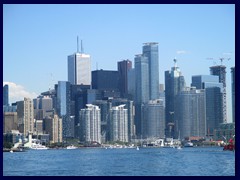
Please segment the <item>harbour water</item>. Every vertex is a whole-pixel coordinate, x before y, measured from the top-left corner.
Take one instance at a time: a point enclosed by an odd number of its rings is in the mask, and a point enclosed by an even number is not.
[[[221,147],[195,147],[193,148],[184,148],[180,149],[172,148],[141,148],[138,150],[134,149],[124,149],[85,148],[68,150],[67,149],[51,150],[31,150],[24,152],[17,152],[15,153],[3,152],[3,175],[6,176],[235,176],[235,152],[229,151],[223,151]]]

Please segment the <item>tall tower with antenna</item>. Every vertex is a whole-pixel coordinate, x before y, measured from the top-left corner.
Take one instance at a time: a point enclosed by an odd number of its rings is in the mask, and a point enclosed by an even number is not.
[[[77,35],[77,52],[73,54],[68,56],[68,80],[71,84],[76,85],[91,85],[91,59],[89,54],[85,54],[83,51],[83,44],[81,39],[81,52],[79,52],[79,40]]]

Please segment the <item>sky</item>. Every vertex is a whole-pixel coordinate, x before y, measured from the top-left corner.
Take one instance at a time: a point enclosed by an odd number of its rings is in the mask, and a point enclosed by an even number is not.
[[[83,42],[84,53],[91,55],[92,70],[100,69],[107,70],[117,70],[117,62],[126,59],[128,59],[134,62],[134,55],[142,53],[142,47],[145,42],[159,42],[159,75],[160,83],[164,84],[164,71],[169,70],[174,66],[173,59],[177,57],[177,64],[180,68],[185,78],[188,87],[191,83],[191,77],[194,75],[206,75],[210,74],[209,66],[220,65],[219,57],[224,57],[223,65],[226,65],[227,75],[227,106],[228,120],[230,123],[232,119],[231,100],[231,77],[230,68],[235,66],[235,4],[193,4],[189,5],[181,4],[174,5],[170,4],[148,4],[130,5],[124,4],[120,5],[100,4],[95,5],[81,4],[48,5],[12,4],[3,4],[3,84],[9,84],[10,104],[26,97],[35,98],[42,92],[52,89],[57,82],[67,80],[67,56],[77,52],[77,35]]]

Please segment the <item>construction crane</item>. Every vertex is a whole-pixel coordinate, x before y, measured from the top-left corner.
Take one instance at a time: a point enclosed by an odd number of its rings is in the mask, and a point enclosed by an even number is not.
[[[225,60],[229,60],[228,61],[232,58],[228,58],[220,57],[219,59],[221,62],[221,67],[223,64],[224,59]],[[215,58],[205,58],[208,60],[215,60]],[[214,65],[216,65],[216,62],[214,62]]]

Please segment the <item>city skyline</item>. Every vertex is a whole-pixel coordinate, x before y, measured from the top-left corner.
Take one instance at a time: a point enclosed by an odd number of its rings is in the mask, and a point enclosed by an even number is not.
[[[141,53],[142,44],[148,42],[159,42],[159,80],[162,85],[164,82],[164,71],[171,69],[174,65],[173,60],[176,56],[178,65],[185,78],[187,86],[190,86],[192,76],[197,75],[210,75],[210,71],[209,67],[214,65],[214,61],[218,65],[220,64],[219,57],[230,57],[231,61],[224,61],[223,64],[226,65],[227,76],[227,105],[228,121],[232,120],[231,109],[231,77],[230,68],[235,66],[235,5],[3,5],[3,82],[10,82],[9,87],[9,99],[11,104],[15,99],[22,100],[24,96],[35,98],[41,93],[51,88],[59,81],[63,81],[67,80],[67,56],[77,52],[77,35],[83,40],[83,44],[84,52],[91,55],[91,61],[92,71],[97,69],[110,70],[117,70],[117,62],[124,59],[128,59],[134,62],[134,55]],[[16,88],[21,86],[18,92],[13,89],[14,83]],[[213,62],[206,58],[215,58]]]

